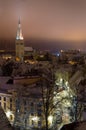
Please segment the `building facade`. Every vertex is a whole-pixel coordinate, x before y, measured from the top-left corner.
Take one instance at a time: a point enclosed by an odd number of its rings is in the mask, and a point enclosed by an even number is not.
[[[23,96],[24,97],[18,97],[15,93],[14,91],[13,95],[11,92],[10,94],[4,91],[5,92],[0,92],[0,104],[4,111],[7,117],[11,124],[15,126],[19,126],[27,128],[32,127],[42,127],[43,123],[42,112],[43,112],[42,108],[43,110],[42,105],[42,101],[40,99],[36,98],[27,97]]]

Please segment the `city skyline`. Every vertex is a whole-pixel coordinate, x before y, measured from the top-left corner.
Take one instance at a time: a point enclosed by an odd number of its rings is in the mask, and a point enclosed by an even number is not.
[[[23,34],[25,41],[28,41],[27,44],[32,43],[32,45],[41,47],[40,43],[44,43],[44,48],[48,49],[48,46],[52,48],[52,46],[56,47],[60,49],[67,48],[75,48],[77,49],[82,48],[80,49],[86,48],[85,44],[86,43],[82,41],[86,41],[86,13],[85,15],[86,9],[86,1],[84,0],[67,0],[61,1],[57,0],[51,1],[53,0],[36,0],[36,3],[35,0],[7,0],[9,1],[4,0],[0,0],[0,39],[12,39],[16,37],[17,27],[18,22],[19,18],[21,19],[21,23],[23,32]]]

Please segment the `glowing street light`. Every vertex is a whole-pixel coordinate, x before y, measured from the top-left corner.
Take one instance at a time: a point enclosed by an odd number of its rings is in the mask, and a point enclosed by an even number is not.
[[[49,123],[52,124],[53,118],[53,116],[51,114],[48,118]]]
[[[32,117],[33,122],[34,121],[38,121],[39,118],[37,116],[33,116],[35,117]]]
[[[6,114],[7,117],[9,118],[11,114],[11,112],[9,111],[7,111]]]

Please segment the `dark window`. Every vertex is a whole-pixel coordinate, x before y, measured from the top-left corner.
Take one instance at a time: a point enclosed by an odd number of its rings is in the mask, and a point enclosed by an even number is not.
[[[41,125],[41,121],[38,121],[38,125],[40,128]]]
[[[23,43],[20,43],[20,45],[23,45]]]
[[[41,107],[42,106],[40,102],[39,104],[38,102],[37,107]]]
[[[32,101],[31,104],[32,107],[34,105]]]
[[[34,125],[34,121],[32,119],[32,125]]]
[[[6,111],[6,103],[4,103],[4,108]]]
[[[11,114],[10,116],[10,120],[13,120],[13,118]]]
[[[24,110],[24,114],[27,114],[26,110],[25,112]]]
[[[27,107],[25,105],[24,110],[27,110]]]
[[[4,101],[6,101],[6,97],[4,97]]]
[[[26,103],[28,102],[24,101],[24,105],[28,104]]]
[[[31,112],[31,116],[34,116],[33,112],[32,114]]]
[[[37,110],[38,116],[41,116],[42,114],[42,110],[40,109]]]
[[[10,102],[12,102],[12,98],[10,98]]]
[[[12,112],[12,104],[10,104],[10,109]]]
[[[38,116],[41,116],[41,113],[38,112]]]
[[[39,111],[38,112],[38,116],[39,116],[43,115],[41,113],[43,112]]]

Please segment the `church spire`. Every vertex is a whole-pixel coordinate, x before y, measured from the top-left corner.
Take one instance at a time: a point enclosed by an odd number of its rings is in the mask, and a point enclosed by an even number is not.
[[[16,40],[23,40],[23,37],[22,32],[20,19],[19,19],[17,32]]]

